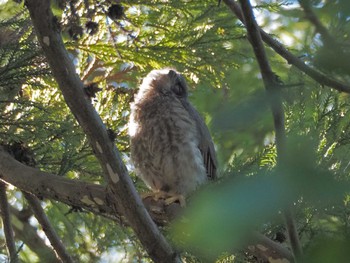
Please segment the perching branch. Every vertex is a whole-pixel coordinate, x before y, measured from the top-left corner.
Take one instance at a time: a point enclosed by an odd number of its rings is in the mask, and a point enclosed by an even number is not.
[[[295,56],[286,49],[281,43],[274,39],[267,33],[265,31],[258,27],[262,40],[268,45],[277,53],[285,59],[286,59],[289,64],[293,65],[313,79],[320,84],[330,87],[342,92],[350,93],[350,85],[346,84],[334,79],[330,78],[326,75],[316,70],[305,64],[302,60]],[[244,20],[241,8],[234,0],[223,0],[223,1],[237,17],[244,25]]]
[[[131,179],[116,147],[113,142],[109,139],[105,126],[83,91],[83,84],[76,72],[73,64],[63,43],[59,30],[59,26],[57,20],[52,13],[50,6],[50,1],[42,0],[27,0],[26,5],[29,11],[36,33],[38,39],[42,47],[54,76],[67,104],[86,134],[93,148],[95,154],[100,163],[104,173],[112,199],[110,204],[117,211],[122,211],[122,213],[127,219],[145,249],[151,258],[156,262],[180,262],[180,260],[171,246],[164,237],[150,217],[134,187]]]
[[[99,215],[117,222],[118,224],[129,225],[129,224],[122,215],[122,211],[115,211],[110,204],[111,197],[105,186],[84,182],[77,180],[72,180],[48,173],[32,167],[23,164],[17,161],[0,147],[0,180],[15,186],[21,190],[32,194],[40,198],[45,198],[61,202],[71,207],[83,209],[97,215]],[[154,221],[159,225],[164,225],[176,217],[179,210],[178,206],[166,205],[160,202],[154,202],[151,198],[144,201]]]
[[[6,192],[6,187],[4,183],[0,181],[0,209],[3,225],[5,237],[7,249],[9,254],[10,261],[11,263],[15,263],[19,262],[15,243],[14,239],[12,226],[11,223],[10,215],[8,203]]]
[[[37,219],[50,242],[55,251],[63,263],[73,263],[74,261],[62,243],[59,237],[54,229],[51,225],[37,198],[34,195],[24,192],[23,193],[29,204],[34,213],[36,219]]]
[[[102,186],[64,178],[27,166],[17,161],[7,153],[0,148],[0,178],[24,191],[38,195],[42,198],[46,198],[64,203],[68,205],[81,208],[116,221],[128,226],[128,221],[122,220],[120,216],[116,216],[116,212],[108,205],[109,195],[106,191],[105,187]],[[285,248],[260,234],[256,234],[255,238],[256,242],[249,245],[249,250],[254,254],[266,259],[269,258],[284,258],[288,260],[292,258],[291,254]],[[165,225],[171,220],[177,217],[181,213],[181,209],[178,204],[166,205],[160,200],[157,202],[151,198],[144,201],[153,219],[160,225]],[[34,237],[33,231],[28,224],[24,234],[19,230],[15,229],[16,234],[27,244],[32,242],[30,238]],[[19,214],[13,211],[17,218]],[[29,236],[22,236],[26,234],[27,232]],[[36,246],[32,246],[32,251]],[[33,242],[38,243],[41,240]],[[51,260],[47,262],[55,262]]]
[[[269,96],[268,96],[272,111],[276,137],[277,159],[277,165],[281,166],[285,160],[286,140],[284,121],[284,111],[282,101],[280,94],[280,86],[276,78],[270,67],[260,33],[260,31],[255,19],[251,5],[249,0],[240,0],[243,15],[249,38],[259,65],[266,90]],[[301,247],[295,223],[291,212],[287,210],[285,213],[286,222],[289,238],[294,256],[298,260],[302,254]]]

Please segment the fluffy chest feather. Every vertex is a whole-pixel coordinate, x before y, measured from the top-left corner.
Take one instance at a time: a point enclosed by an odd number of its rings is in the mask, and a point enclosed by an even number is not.
[[[137,173],[153,191],[159,190],[171,193],[184,195],[185,196],[196,189],[198,185],[206,181],[206,172],[202,155],[198,147],[199,141],[198,131],[195,121],[191,116],[189,112],[184,108],[179,100],[171,96],[156,96],[152,98],[141,99],[132,106],[132,110],[130,124],[134,129],[131,133],[131,154]]]

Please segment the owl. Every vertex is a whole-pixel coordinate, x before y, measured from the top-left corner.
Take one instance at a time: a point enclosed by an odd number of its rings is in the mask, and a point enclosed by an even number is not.
[[[201,185],[211,179],[216,178],[217,161],[213,143],[208,129],[200,115],[188,100],[188,86],[183,76],[173,69],[152,70],[144,79],[132,105],[129,123],[129,130],[131,150],[131,159],[134,164],[136,173],[152,191],[151,195],[156,199],[163,198],[167,205],[178,201],[181,206],[185,206],[187,197]]]

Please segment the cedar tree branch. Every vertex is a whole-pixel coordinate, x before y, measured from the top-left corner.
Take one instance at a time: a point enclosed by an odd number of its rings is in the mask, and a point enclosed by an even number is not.
[[[293,65],[313,79],[317,82],[321,84],[335,89],[341,92],[350,93],[350,85],[346,84],[334,79],[330,78],[325,74],[314,69],[305,64],[302,60],[295,56],[291,53],[279,42],[271,37],[270,35],[260,28],[257,29],[261,32],[260,33],[263,41],[282,57],[287,60],[289,64]],[[234,0],[223,0],[223,1],[237,17],[244,25],[244,20],[241,8]]]
[[[282,101],[280,94],[280,87],[276,78],[270,67],[261,37],[259,28],[256,22],[251,5],[249,0],[240,0],[246,28],[247,28],[248,35],[260,68],[265,87],[269,98],[273,116],[276,136],[277,158],[277,164],[280,166],[283,162],[285,160],[286,138],[284,122],[284,113]],[[286,224],[291,245],[295,258],[299,259],[301,255],[301,248],[294,220],[290,211],[285,211]]]
[[[108,189],[111,193],[111,205],[118,211],[122,211],[142,244],[149,255],[156,262],[180,262],[180,259],[150,217],[134,187],[131,179],[116,147],[113,142],[109,139],[106,129],[101,119],[84,93],[83,88],[83,84],[76,72],[73,64],[63,43],[59,30],[57,19],[52,13],[50,6],[50,1],[44,0],[27,0],[26,5],[29,11],[36,33],[38,39],[42,47],[48,61],[54,77],[55,78],[67,104],[86,134],[102,167],[108,185]]]

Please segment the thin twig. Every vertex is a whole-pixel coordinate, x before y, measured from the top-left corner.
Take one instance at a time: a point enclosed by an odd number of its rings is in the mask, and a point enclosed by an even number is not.
[[[257,59],[268,96],[272,111],[276,136],[277,158],[277,163],[279,167],[285,161],[286,139],[284,119],[284,111],[280,91],[280,85],[270,66],[262,40],[259,28],[254,17],[253,11],[249,0],[240,0],[245,23],[250,41]],[[288,209],[285,213],[286,223],[289,237],[293,253],[296,260],[300,259],[301,253],[301,247],[296,228],[293,216]]]
[[[286,59],[289,64],[293,65],[313,79],[320,84],[326,86],[333,88],[336,90],[347,93],[350,93],[350,85],[346,84],[335,79],[329,77],[323,73],[316,70],[305,64],[302,60],[295,56],[286,49],[282,44],[271,37],[270,35],[260,28],[257,29],[261,32],[260,33],[263,41],[273,49],[277,53],[285,59]],[[237,17],[244,25],[244,20],[240,6],[233,0],[223,0],[223,1]]]
[[[39,236],[38,229],[30,224],[29,222],[31,214],[26,214],[26,211],[20,211],[14,207],[10,206],[10,210],[11,216],[17,223],[13,224],[13,228],[16,238],[22,242],[17,250],[20,251],[24,248],[22,247],[25,246],[35,253],[40,260],[40,262],[59,263],[63,263],[58,259],[57,255],[50,245],[47,245],[45,241]]]
[[[316,32],[318,32],[321,36],[324,42],[327,43],[332,44],[330,43],[335,43],[335,41],[331,35],[329,33],[327,29],[321,22],[316,15],[313,10],[309,0],[299,0],[298,2],[303,9],[305,13],[307,19],[315,26]]]
[[[19,262],[18,260],[18,256],[14,238],[13,231],[11,224],[10,215],[7,197],[6,192],[6,187],[4,183],[0,181],[0,202],[1,218],[2,218],[5,237],[7,249],[9,254],[10,260],[11,263],[15,263]]]
[[[40,204],[39,200],[33,195],[26,192],[23,192],[23,193],[34,213],[36,219],[37,219],[50,242],[52,246],[63,263],[73,263],[74,261],[70,255],[69,254],[56,232],[50,223],[43,209]]]

